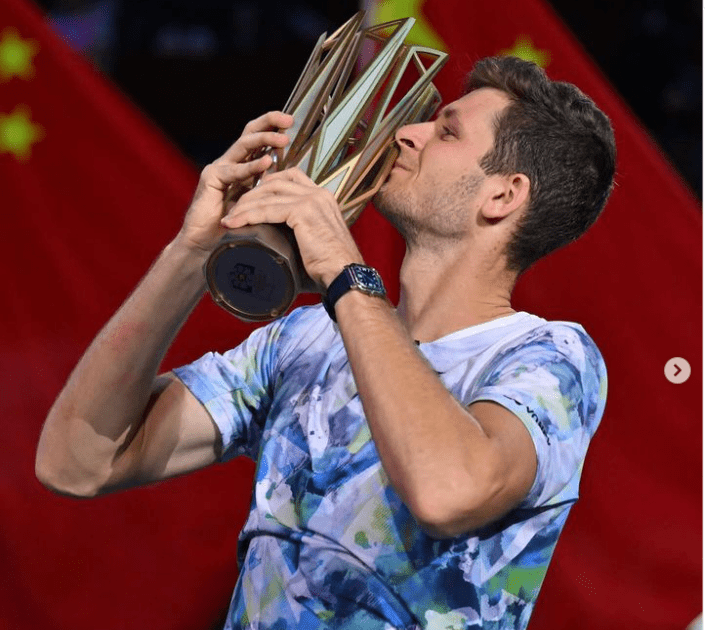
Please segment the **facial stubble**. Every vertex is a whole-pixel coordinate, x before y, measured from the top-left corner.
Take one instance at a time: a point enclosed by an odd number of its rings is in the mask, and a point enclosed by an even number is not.
[[[442,246],[443,244],[456,242],[465,236],[471,224],[472,203],[484,179],[484,175],[471,173],[465,175],[451,184],[430,186],[419,196],[415,195],[410,187],[387,182],[372,200],[376,208],[397,230],[404,239],[409,248]]]

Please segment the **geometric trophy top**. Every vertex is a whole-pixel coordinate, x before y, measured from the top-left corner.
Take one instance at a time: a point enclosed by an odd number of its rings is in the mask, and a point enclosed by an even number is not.
[[[316,183],[333,193],[348,225],[352,224],[385,180],[398,154],[394,139],[395,132],[403,125],[429,120],[442,101],[431,81],[447,60],[448,54],[431,48],[403,44],[414,23],[413,17],[361,29],[365,11],[360,11],[328,38],[324,33],[317,43],[283,111],[294,116],[293,126],[283,132],[291,138],[286,148],[275,151],[276,171],[297,166]],[[359,67],[360,52],[367,42],[379,49],[363,67]]]

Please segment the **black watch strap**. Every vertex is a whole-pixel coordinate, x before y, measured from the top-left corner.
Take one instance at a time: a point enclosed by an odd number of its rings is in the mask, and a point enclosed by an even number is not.
[[[371,296],[384,297],[386,293],[382,280],[377,271],[371,267],[356,263],[354,263],[346,266],[343,270],[333,281],[329,286],[326,294],[323,299],[323,304],[332,320],[337,321],[335,314],[335,304],[341,297],[351,289],[355,289]]]

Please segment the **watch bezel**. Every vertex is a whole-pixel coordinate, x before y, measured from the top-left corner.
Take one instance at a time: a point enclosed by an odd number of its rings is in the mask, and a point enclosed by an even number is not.
[[[386,295],[386,291],[381,277],[379,273],[375,268],[357,263],[351,263],[345,268],[351,281],[355,288],[368,295],[378,297],[382,297]],[[362,275],[357,274],[369,273],[373,275],[372,283]]]

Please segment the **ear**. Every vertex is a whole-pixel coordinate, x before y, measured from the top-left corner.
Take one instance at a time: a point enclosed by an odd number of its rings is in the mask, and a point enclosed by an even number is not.
[[[481,209],[483,218],[491,223],[496,223],[529,205],[531,183],[529,179],[524,173],[516,173],[511,175],[495,176],[491,178],[489,193],[484,202]]]

